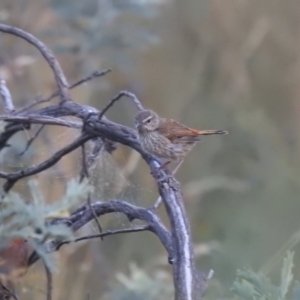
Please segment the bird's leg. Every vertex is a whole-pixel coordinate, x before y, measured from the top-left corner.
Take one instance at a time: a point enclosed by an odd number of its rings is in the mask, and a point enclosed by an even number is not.
[[[175,175],[183,162],[183,159],[180,159],[178,163],[172,172],[173,175]]]
[[[155,171],[151,171],[151,174],[156,177],[161,177],[156,179],[158,180],[156,181],[161,182],[165,180],[170,177],[170,175],[166,175],[162,176],[159,175],[159,172],[165,168],[165,167],[171,163],[171,161],[165,161],[157,160],[160,165]]]
[[[180,160],[172,172],[173,177],[174,176],[180,167],[183,162],[183,159],[180,159]],[[162,197],[161,199],[160,195],[153,206],[154,209],[158,209],[162,202]],[[167,176],[163,176],[166,178],[159,179],[159,181],[167,178]]]
[[[167,161],[163,163],[162,163],[160,167],[159,166],[158,170],[161,170],[171,163],[171,161]]]

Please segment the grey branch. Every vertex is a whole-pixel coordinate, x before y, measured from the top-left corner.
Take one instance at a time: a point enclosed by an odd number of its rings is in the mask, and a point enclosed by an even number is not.
[[[6,84],[5,80],[0,78],[0,93],[2,97],[4,105],[4,109],[6,114],[10,114],[15,111],[14,107],[11,94]]]

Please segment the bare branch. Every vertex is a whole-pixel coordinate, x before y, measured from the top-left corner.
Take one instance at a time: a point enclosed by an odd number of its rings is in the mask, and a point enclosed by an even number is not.
[[[139,110],[143,110],[143,107],[141,103],[138,99],[134,94],[127,91],[121,91],[121,92],[111,99],[109,103],[107,105],[101,112],[99,115],[99,121],[103,116],[106,112],[107,112],[109,108],[113,106],[114,103],[120,99],[125,96],[131,99],[137,107]]]
[[[133,220],[137,219],[146,222],[144,229],[153,232],[160,240],[168,252],[169,257],[171,257],[173,252],[172,247],[171,236],[169,232],[155,212],[150,209],[139,207],[123,201],[116,200],[112,200],[108,202],[95,201],[90,203],[93,209],[87,204],[80,207],[67,218],[54,219],[49,221],[48,225],[52,225],[63,224],[69,227],[74,233],[78,230],[94,219],[94,212],[99,217],[106,214],[118,212],[126,215],[128,219]],[[47,252],[52,252],[57,251],[64,242],[60,241],[53,241],[49,247]],[[39,258],[38,254],[35,252],[28,258],[28,266],[30,266],[36,262]],[[107,231],[96,235],[98,236],[102,235],[104,236],[114,234],[112,231]],[[114,233],[122,233],[120,230]],[[130,232],[126,230],[123,232]]]
[[[150,226],[149,225],[146,225],[142,226],[138,226],[130,228],[121,229],[113,230],[107,230],[104,232],[98,234],[83,236],[84,237],[79,237],[73,240],[69,241],[64,241],[58,244],[56,250],[59,250],[63,245],[81,241],[97,238],[103,238],[103,237],[117,234],[130,233],[145,231],[150,230]]]
[[[112,69],[106,69],[102,71],[96,71],[92,73],[92,74],[72,84],[69,88],[72,89],[82,84],[92,80],[96,78],[101,77],[112,71]],[[52,97],[56,97],[58,92],[57,91],[55,96],[53,96],[55,93],[52,96]]]
[[[33,35],[22,30],[16,27],[3,24],[0,23],[0,31],[14,35],[23,39],[37,48],[45,59],[53,71],[56,82],[61,100],[61,102],[71,100],[69,93],[69,86],[65,76],[58,62],[48,47]]]
[[[11,173],[0,172],[0,178],[5,178],[7,181],[5,185],[3,187],[4,192],[8,192],[18,180],[41,172],[49,168],[59,161],[62,157],[78,148],[79,147],[84,143],[93,137],[87,134],[83,134],[70,144],[65,147],[54,154],[47,160],[34,167],[30,167],[27,169]]]
[[[2,97],[4,105],[5,112],[6,114],[10,114],[14,112],[14,107],[12,99],[11,94],[6,84],[5,80],[0,78],[0,93]]]
[[[27,143],[25,149],[18,155],[20,156],[24,155],[31,145],[41,132],[44,129],[45,125],[41,125],[36,132],[33,137],[30,138]]]
[[[52,292],[53,282],[52,275],[51,271],[45,262],[43,261],[44,266],[46,275],[47,288],[46,297],[47,295],[46,299],[48,300],[52,300]]]
[[[54,125],[63,126],[73,128],[78,128],[78,129],[82,128],[82,123],[75,122],[71,121],[67,121],[62,119],[57,118],[38,115],[33,114],[35,115],[20,115],[22,116],[16,115],[0,115],[0,120],[8,121],[12,122],[16,122],[32,124]]]
[[[101,152],[101,151],[105,145],[105,141],[104,141],[100,138],[98,137],[93,139],[94,146],[92,152],[92,153],[87,156],[87,167],[90,168],[97,158]]]
[[[144,109],[140,101],[136,96],[136,95],[128,91],[121,91],[122,94],[127,97],[131,99],[138,109],[139,110],[144,110]]]
[[[129,220],[133,220],[137,219],[143,221],[150,226],[149,230],[155,233],[159,238],[166,249],[169,255],[172,256],[173,251],[172,250],[170,235],[168,231],[159,218],[156,213],[149,209],[144,208],[133,205],[124,201],[112,200],[108,202],[95,201],[90,204],[93,206],[94,211],[98,217],[105,214],[116,212],[122,213],[126,215]],[[76,231],[89,222],[93,219],[93,213],[87,204],[77,210],[67,219],[63,219],[63,223],[66,223],[73,230],[71,231]]]
[[[4,148],[9,146],[8,141],[12,136],[18,132],[23,130],[30,129],[30,124],[26,124],[10,123],[5,127],[5,131],[0,134],[0,150],[2,150]]]
[[[72,89],[95,78],[103,76],[112,71],[110,70],[112,69],[105,69],[107,70],[100,71],[96,71],[94,72],[90,75],[80,80],[69,86],[69,89]],[[19,114],[28,110],[39,104],[48,102],[50,101],[54,98],[58,96],[59,96],[59,91],[53,92],[50,96],[44,99],[39,99],[33,102],[26,105],[16,112]]]
[[[98,119],[101,120],[101,119],[108,110],[109,108],[113,106],[114,103],[120,99],[123,95],[121,93],[111,99],[107,105],[105,107],[99,114]]]

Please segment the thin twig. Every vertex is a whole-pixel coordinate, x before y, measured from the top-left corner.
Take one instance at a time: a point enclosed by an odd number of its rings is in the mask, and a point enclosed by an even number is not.
[[[84,237],[79,237],[73,240],[68,241],[64,241],[58,244],[56,250],[59,250],[63,245],[86,240],[97,238],[102,238],[106,236],[118,234],[127,233],[138,232],[150,230],[150,226],[147,224],[148,225],[133,227],[134,228],[129,228],[113,230],[108,230],[104,232],[98,234],[83,236]]]
[[[90,207],[91,210],[95,221],[99,232],[100,234],[103,233],[103,230],[99,220],[98,219],[93,207],[91,201],[91,195],[89,194],[87,202],[89,207]],[[103,240],[103,236],[100,236],[101,240]]]
[[[48,300],[52,300],[52,291],[53,283],[52,274],[49,268],[45,262],[43,260],[43,262],[45,269],[46,276],[47,280],[47,288],[46,299]]]
[[[20,29],[16,27],[4,24],[0,24],[0,31],[14,35],[23,39],[37,48],[45,59],[53,71],[56,82],[61,100],[60,102],[66,101],[71,99],[69,92],[69,85],[60,65],[55,57],[47,46],[33,35]]]
[[[111,69],[106,69],[102,71],[96,71],[91,74],[88,76],[76,82],[69,86],[69,89],[72,89],[95,78],[103,76],[112,71]],[[18,114],[22,113],[26,111],[39,104],[48,102],[52,100],[54,98],[58,96],[59,96],[59,91],[56,91],[46,98],[44,99],[40,99],[36,100],[32,103],[30,103],[26,105],[17,111]]]
[[[120,92],[124,94],[123,95],[131,99],[134,103],[138,109],[139,110],[144,110],[144,108],[141,103],[139,99],[136,96],[136,95],[128,91],[122,91]]]
[[[84,178],[88,178],[89,177],[89,173],[88,170],[86,157],[85,144],[83,144],[81,145],[82,161],[82,165],[80,179],[80,181],[81,183]]]
[[[70,144],[58,151],[45,161],[41,163],[36,166],[30,167],[24,170],[16,171],[18,172],[10,173],[0,172],[0,178],[4,178],[8,180],[7,181],[3,187],[4,192],[7,193],[13,186],[16,182],[22,178],[24,178],[41,172],[49,168],[59,161],[62,157],[78,148],[79,147],[84,143],[93,137],[87,134],[83,134]]]
[[[143,110],[144,109],[141,103],[138,99],[134,94],[127,91],[122,91],[119,93],[109,101],[109,102],[105,107],[99,114],[98,119],[100,120],[103,116],[108,110],[109,108],[113,106],[114,103],[120,99],[125,96],[126,97],[130,98],[132,100],[139,110]]]
[[[115,102],[120,99],[123,95],[121,93],[116,96],[117,97],[112,98],[102,111],[99,113],[98,118],[100,121],[106,112],[107,112],[110,107],[112,107]]]
[[[28,150],[31,145],[41,132],[44,129],[45,125],[41,125],[34,135],[34,136],[29,139],[27,143],[25,149],[18,155],[20,156],[24,155],[24,153]]]
[[[6,84],[5,80],[0,78],[0,93],[2,97],[4,105],[4,109],[6,114],[10,114],[14,112],[14,107],[11,94]]]
[[[94,146],[91,154],[88,155],[87,160],[87,165],[89,169],[94,162],[98,156],[101,152],[101,151],[105,145],[105,141],[98,137],[94,138],[96,139],[93,139]]]
[[[82,79],[81,79],[70,86],[69,88],[72,89],[82,84],[94,79],[95,78],[103,76],[112,71],[112,69],[106,69],[102,71],[96,71],[91,74],[88,76]],[[56,94],[54,97],[57,96]]]

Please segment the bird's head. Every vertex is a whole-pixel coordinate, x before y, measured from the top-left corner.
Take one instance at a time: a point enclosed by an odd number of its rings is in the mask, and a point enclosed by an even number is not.
[[[136,115],[135,120],[135,125],[138,131],[141,132],[147,132],[156,130],[159,126],[160,120],[159,116],[154,112],[150,110],[142,110]]]

